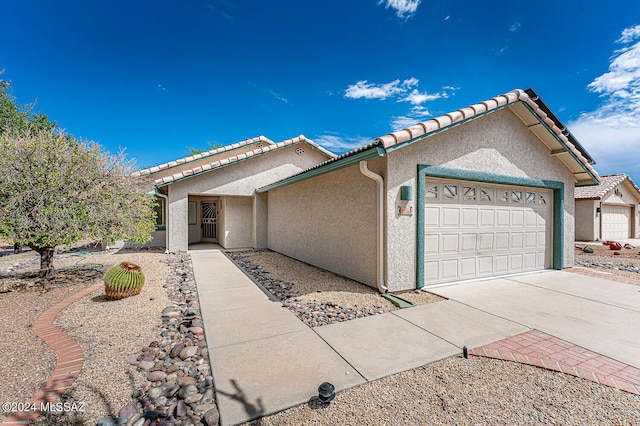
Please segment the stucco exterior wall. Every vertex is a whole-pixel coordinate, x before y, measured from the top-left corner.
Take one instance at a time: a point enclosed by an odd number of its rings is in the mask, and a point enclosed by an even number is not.
[[[268,195],[268,248],[294,258],[331,271],[371,286],[376,287],[376,185],[374,181],[362,175],[356,165],[270,191]],[[376,168],[375,163],[370,165],[371,170],[379,172],[381,164],[379,160]]]
[[[224,227],[218,231],[218,234],[224,233],[224,247],[228,249],[235,248],[245,248],[252,247],[252,226],[253,206],[252,197],[237,197],[229,196],[225,198],[225,204],[224,208],[225,214],[225,220]]]
[[[400,203],[400,186],[409,185],[416,191],[417,164],[424,164],[520,177],[559,181],[565,183],[564,202],[564,267],[572,266],[574,262],[574,183],[572,174],[562,163],[551,155],[547,147],[529,131],[519,118],[506,108],[466,123],[388,154],[387,201],[389,208],[387,218],[387,284],[390,291],[415,288],[416,216],[397,216],[397,207]],[[415,211],[415,198],[408,204]]]
[[[188,249],[187,200],[188,195],[243,196],[253,196],[255,189],[292,175],[326,160],[326,156],[304,144],[297,144],[206,173],[176,182],[169,185],[168,222],[168,231],[170,235],[169,251],[184,251]],[[250,214],[244,227],[249,228],[249,243],[245,241],[244,236],[236,240],[228,235],[226,229],[235,234],[238,230],[229,228],[230,224],[236,222],[229,211],[225,211],[223,201],[223,211],[219,220],[219,226],[218,235],[219,243],[225,247],[252,247],[252,236],[253,216],[250,208]],[[301,155],[295,152],[300,146],[305,147],[305,152]],[[246,219],[245,215],[241,216]]]
[[[252,247],[257,248],[266,248],[268,239],[267,235],[268,225],[268,193],[255,194],[257,195],[253,198],[253,217],[254,225],[252,231]]]
[[[600,205],[598,200],[581,200],[575,200],[576,219],[575,222],[575,237],[576,241],[594,241],[599,235],[599,225],[600,217],[595,215],[596,207]]]

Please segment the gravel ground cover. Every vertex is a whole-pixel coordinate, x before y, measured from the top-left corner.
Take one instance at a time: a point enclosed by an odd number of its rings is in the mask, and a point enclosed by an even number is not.
[[[640,246],[632,249],[624,248],[618,251],[610,250],[608,246],[604,246],[600,243],[589,243],[587,244],[576,244],[575,249],[575,265],[590,268],[609,273],[634,279],[640,279]],[[584,253],[583,249],[586,245],[594,249],[594,253]]]
[[[5,343],[0,354],[0,401],[26,402],[48,378],[56,364],[54,354],[31,330],[32,322],[51,306],[101,279],[105,269],[124,260],[141,265],[147,280],[140,296],[116,301],[106,301],[103,290],[97,291],[75,303],[58,315],[55,324],[76,339],[84,350],[85,362],[82,372],[67,395],[84,404],[85,412],[60,420],[59,424],[95,424],[97,419],[118,410],[122,402],[130,400],[132,390],[142,379],[132,366],[127,366],[127,355],[139,350],[154,334],[161,322],[160,311],[168,304],[163,285],[168,269],[163,251],[134,251],[102,252],[90,247],[75,247],[68,251],[59,252],[54,256],[55,276],[50,279],[40,279],[35,276],[39,267],[39,256],[32,251],[0,257],[0,311],[0,338]],[[41,416],[38,424],[56,424],[59,419],[51,416]],[[0,413],[0,421],[6,414]]]
[[[398,309],[394,304],[382,297],[377,290],[347,278],[269,250],[227,252],[236,263],[280,300],[306,324],[311,327],[320,326],[383,313]],[[425,291],[409,291],[396,294],[418,305],[437,302],[445,299]]]
[[[640,424],[640,397],[570,376],[516,363],[471,356],[468,360],[456,356],[338,393],[334,401],[327,405],[314,401],[258,420],[245,425],[414,425],[628,425]]]

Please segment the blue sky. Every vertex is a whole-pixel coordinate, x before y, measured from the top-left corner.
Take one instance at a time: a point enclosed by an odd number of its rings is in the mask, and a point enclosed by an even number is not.
[[[602,174],[627,172],[640,184],[640,8],[635,0],[606,1],[540,1],[533,3],[497,0],[492,2],[407,0],[244,1],[220,0],[69,1],[21,0],[3,4],[3,22],[0,28],[0,68],[5,70],[3,77],[12,81],[13,94],[22,104],[37,100],[38,108],[72,134],[98,142],[114,153],[121,147],[143,167],[187,156],[187,146],[206,147],[209,140],[224,145],[260,135],[279,141],[303,134],[339,154],[394,130],[516,89],[533,87],[597,161],[596,170]]]

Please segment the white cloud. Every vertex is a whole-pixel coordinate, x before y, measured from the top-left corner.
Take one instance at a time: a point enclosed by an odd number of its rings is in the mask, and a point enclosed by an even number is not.
[[[385,8],[393,8],[396,12],[396,16],[400,18],[410,18],[416,11],[421,1],[422,0],[379,0],[378,3],[379,4],[385,3]]]
[[[401,130],[412,126],[422,121],[426,121],[424,119],[432,114],[424,107],[420,105],[415,105],[406,115],[396,116],[392,118],[391,125],[393,131]]]
[[[345,97],[353,99],[365,98],[366,99],[378,99],[383,100],[389,97],[404,93],[409,89],[417,85],[419,80],[413,77],[402,82],[398,79],[395,80],[389,83],[376,85],[365,80],[358,81],[356,84],[348,86],[345,92]]]
[[[167,90],[166,87],[165,87],[160,84],[157,85],[158,90],[162,91],[166,91]]]
[[[640,38],[640,25],[636,25],[636,26],[625,29],[623,31],[620,38],[616,42],[623,43],[628,43],[632,41],[637,38]]]
[[[343,153],[368,144],[373,142],[373,138],[358,136],[353,137],[334,132],[327,132],[323,134],[313,138],[313,140],[325,148],[335,153]]]
[[[447,21],[451,18],[450,15],[448,15],[442,20]]]
[[[429,94],[426,92],[421,92],[415,89],[405,97],[398,101],[404,101],[412,103],[414,105],[420,105],[426,102],[442,98],[447,98],[448,96],[446,92],[437,93],[433,94]]]
[[[640,25],[624,29],[618,42],[629,44],[621,49],[615,51],[610,59],[609,70],[592,81],[588,86],[589,90],[600,95],[603,103],[596,110],[584,113],[576,120],[568,124],[571,131],[585,147],[597,162],[597,170],[604,174],[617,173],[628,173],[640,177],[640,126]]]
[[[521,26],[520,22],[516,21],[510,26],[509,31],[512,32],[516,32]]]

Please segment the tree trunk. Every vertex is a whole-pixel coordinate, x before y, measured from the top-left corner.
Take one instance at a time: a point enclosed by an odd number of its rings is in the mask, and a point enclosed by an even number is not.
[[[40,270],[38,276],[43,277],[52,276],[55,272],[53,265],[53,260],[55,249],[55,247],[35,247],[30,245],[29,247],[40,254]]]

